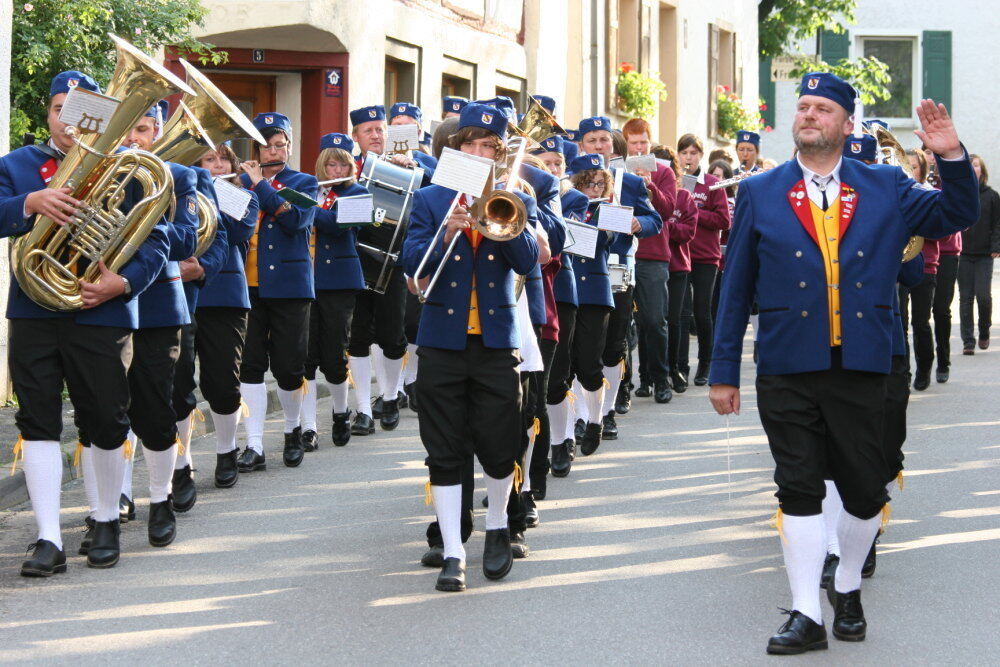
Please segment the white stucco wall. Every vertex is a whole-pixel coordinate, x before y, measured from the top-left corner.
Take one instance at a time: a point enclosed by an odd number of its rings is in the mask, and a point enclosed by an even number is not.
[[[916,50],[918,60],[916,96],[921,96],[920,36],[924,30],[951,30],[952,36],[952,114],[960,136],[971,152],[980,153],[995,172],[1000,162],[1000,126],[993,114],[1000,88],[1000,70],[990,64],[997,60],[997,33],[1000,23],[996,16],[994,3],[974,2],[940,2],[929,0],[859,0],[857,14],[858,23],[848,29],[851,39],[851,58],[862,54],[858,36],[888,36],[913,35],[918,39]],[[795,101],[794,83],[777,83],[776,88],[776,131],[764,139],[763,155],[780,160],[788,159],[792,151],[791,126]],[[916,123],[896,123],[892,129],[905,148],[916,147],[919,143],[912,131]],[[814,40],[807,43],[806,52],[815,52]]]

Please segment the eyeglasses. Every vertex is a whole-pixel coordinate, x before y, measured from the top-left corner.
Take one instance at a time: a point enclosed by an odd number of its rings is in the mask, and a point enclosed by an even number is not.
[[[290,143],[279,143],[275,144],[271,144],[263,146],[261,150],[280,151],[285,150],[289,148]]]
[[[582,184],[583,187],[589,188],[594,187],[603,189],[606,185],[606,180],[596,181],[591,181],[584,181]]]

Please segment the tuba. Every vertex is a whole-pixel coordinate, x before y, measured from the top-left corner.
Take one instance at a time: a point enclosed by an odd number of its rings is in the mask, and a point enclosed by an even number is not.
[[[869,131],[877,142],[876,161],[880,164],[889,164],[900,168],[909,178],[913,176],[909,161],[903,148],[895,136],[888,130],[880,125],[875,124]],[[911,236],[903,250],[902,262],[906,262],[915,258],[922,250],[924,243],[924,238],[920,236]]]
[[[531,97],[531,102],[527,111],[521,121],[516,128],[518,135],[529,139],[537,144],[554,135],[563,135],[567,132],[558,124],[553,116],[535,99]],[[534,145],[528,147],[535,149]]]
[[[119,146],[146,111],[161,98],[179,92],[191,93],[187,85],[132,45],[114,35],[110,35],[116,46],[118,63],[105,93],[122,101],[102,134],[85,134],[81,137],[74,128],[66,128],[75,141],[48,185],[52,188],[68,188],[81,205],[72,222],[62,227],[45,216],[38,216],[31,231],[15,241],[11,253],[12,271],[25,294],[41,306],[54,311],[77,311],[83,307],[79,281],[94,282],[100,274],[98,262],[102,261],[115,273],[128,262],[170,206],[173,182],[169,169],[152,153],[139,150],[118,151]],[[142,197],[126,215],[118,209],[126,195],[126,189],[133,180],[142,188]]]
[[[184,165],[194,164],[207,150],[214,150],[217,144],[236,138],[250,138],[261,144],[266,143],[259,132],[239,109],[204,75],[186,61],[180,60],[186,71],[188,84],[194,92],[184,95],[177,108],[166,122],[161,136],[152,147],[152,152],[163,161],[169,161]],[[197,233],[198,240],[194,257],[200,257],[214,241],[218,223],[218,214],[214,203],[200,191],[197,195],[199,224]]]

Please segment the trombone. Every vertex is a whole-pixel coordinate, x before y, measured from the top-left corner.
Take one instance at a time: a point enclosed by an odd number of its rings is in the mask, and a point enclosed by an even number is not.
[[[514,192],[525,151],[531,140],[518,136],[513,139],[510,144],[517,143],[517,148],[512,162],[507,170],[505,189],[494,189],[494,167],[484,187],[483,193],[468,210],[473,219],[472,227],[486,238],[496,241],[510,241],[522,232],[527,222],[527,212],[523,202]],[[445,263],[456,245],[459,234],[454,235],[448,245],[441,260],[425,288],[420,288],[419,279],[448,228],[448,222],[463,194],[459,192],[453,199],[413,276],[419,301],[423,303],[427,301],[443,271]]]

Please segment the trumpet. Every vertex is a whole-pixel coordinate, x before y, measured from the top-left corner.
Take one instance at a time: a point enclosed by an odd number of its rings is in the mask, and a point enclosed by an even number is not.
[[[522,232],[527,222],[527,212],[523,202],[514,192],[525,151],[531,141],[518,136],[511,143],[517,143],[517,149],[512,162],[506,170],[507,181],[504,189],[494,189],[495,165],[486,183],[483,193],[472,206],[469,212],[473,219],[472,227],[485,237],[495,241],[510,241]],[[447,231],[449,220],[462,196],[460,192],[453,199],[441,223],[435,233],[413,277],[418,298],[422,304],[426,302],[442,273],[446,262],[458,240],[459,234],[453,236],[440,263],[424,289],[419,286],[419,279],[439,242]]]

